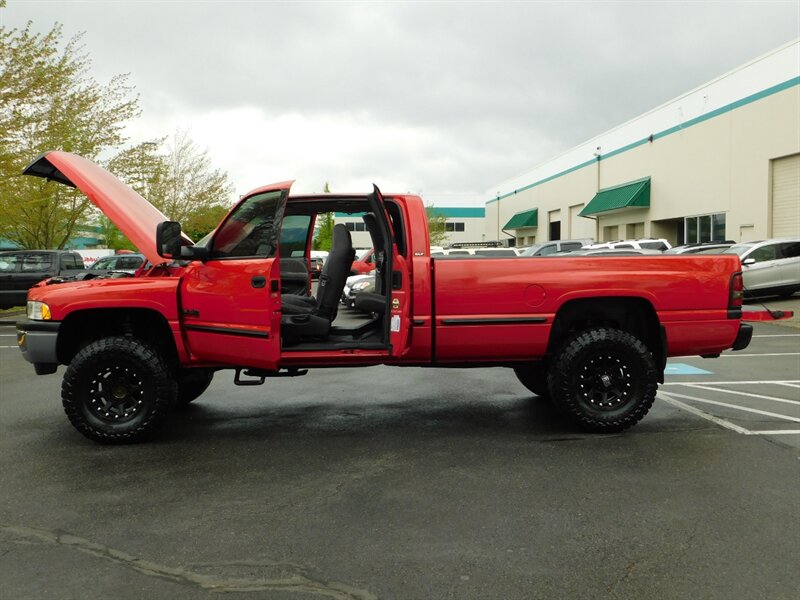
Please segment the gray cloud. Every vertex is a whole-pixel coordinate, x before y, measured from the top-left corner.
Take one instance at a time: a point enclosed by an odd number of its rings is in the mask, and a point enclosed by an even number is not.
[[[129,71],[147,118],[251,107],[271,118],[294,113],[321,119],[343,118],[366,127],[379,124],[425,132],[426,143],[416,146],[387,139],[380,151],[354,155],[315,177],[361,178],[365,174],[395,173],[429,192],[474,192],[478,201],[487,187],[528,169],[547,158],[670,99],[800,35],[800,6],[795,2],[723,3],[668,2],[630,3],[361,3],[163,2],[105,3],[11,2],[0,14],[6,27],[22,26],[30,18],[40,30],[61,21],[68,35],[83,30],[98,80]],[[299,165],[288,177],[308,170]]]

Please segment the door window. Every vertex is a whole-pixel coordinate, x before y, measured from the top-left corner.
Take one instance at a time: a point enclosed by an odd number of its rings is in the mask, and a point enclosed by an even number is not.
[[[795,258],[800,257],[800,242],[789,242],[780,244],[779,253],[781,258]]]
[[[769,245],[763,246],[752,251],[746,258],[751,258],[758,262],[768,261],[776,259],[776,251],[777,247],[774,243]]]
[[[222,225],[212,241],[211,258],[273,257],[278,253],[279,231],[275,224],[280,223],[284,204],[281,199],[288,192],[276,190],[252,196],[243,202]]]
[[[68,255],[70,254],[61,256],[61,269],[78,269],[77,262],[74,255]]]

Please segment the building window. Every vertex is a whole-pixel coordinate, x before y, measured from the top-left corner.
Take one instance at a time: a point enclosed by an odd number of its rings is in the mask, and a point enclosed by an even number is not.
[[[344,224],[348,230],[352,232],[354,231],[357,232],[363,231],[367,231],[366,224],[362,222],[348,222]]]
[[[721,241],[726,239],[726,215],[723,213],[703,215],[684,218],[684,228],[685,238],[684,243],[688,244],[715,241]]]
[[[465,222],[445,222],[445,232],[465,232]]]

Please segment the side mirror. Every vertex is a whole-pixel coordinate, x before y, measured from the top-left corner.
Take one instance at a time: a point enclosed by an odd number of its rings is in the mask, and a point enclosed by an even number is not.
[[[756,260],[753,258],[748,258],[743,261],[742,260],[742,265],[747,266],[752,265],[756,263]]]
[[[173,259],[178,259],[181,255],[181,227],[180,223],[171,221],[165,221],[157,224],[156,237],[156,245],[158,254],[164,258]]]

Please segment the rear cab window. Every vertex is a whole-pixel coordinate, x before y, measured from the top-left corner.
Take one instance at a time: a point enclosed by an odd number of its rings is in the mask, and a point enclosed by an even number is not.
[[[52,255],[44,254],[34,254],[30,255],[24,255],[23,258],[21,272],[38,272],[52,269],[53,265],[53,259]]]
[[[17,271],[19,266],[21,262],[20,255],[16,254],[10,254],[6,255],[0,255],[0,272],[7,273],[12,273]]]

